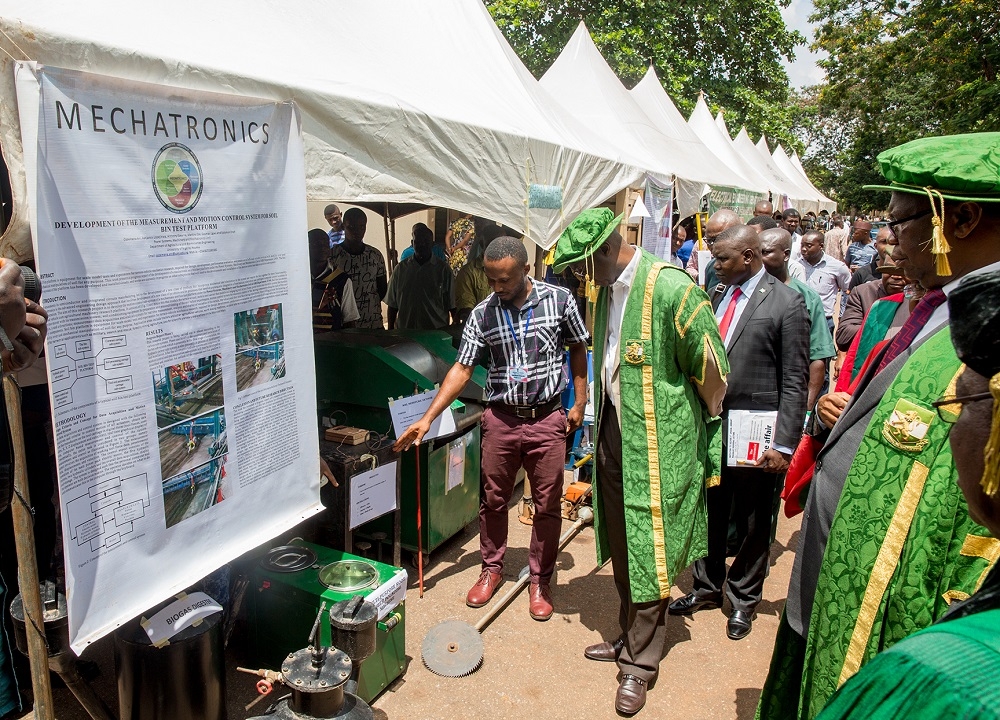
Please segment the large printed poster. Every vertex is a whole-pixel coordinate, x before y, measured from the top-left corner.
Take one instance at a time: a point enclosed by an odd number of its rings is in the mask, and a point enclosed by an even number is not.
[[[71,640],[76,651],[243,553],[272,538],[319,509],[318,455],[307,248],[304,166],[298,114],[294,104],[188,91],[21,63],[16,71],[36,259],[50,316],[46,346],[62,514]]]

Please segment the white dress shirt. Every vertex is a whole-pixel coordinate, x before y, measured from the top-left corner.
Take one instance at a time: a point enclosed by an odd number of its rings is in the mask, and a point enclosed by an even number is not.
[[[914,339],[914,343],[921,341],[942,324],[950,319],[950,315],[947,301],[935,308],[930,317],[924,326]],[[991,272],[1000,269],[1000,262],[997,262],[972,271],[968,273],[961,278],[952,281],[943,286],[942,289],[947,297],[951,295],[950,294],[959,284],[964,278]]]
[[[634,248],[632,257],[618,278],[609,288],[608,319],[608,329],[603,366],[603,383],[608,396],[617,411],[620,407],[620,389],[619,378],[621,329],[625,307],[638,267],[642,252]]]
[[[738,286],[731,285],[727,290],[715,313],[716,318],[720,323],[725,314],[737,286],[743,294],[738,298],[735,310],[723,341],[728,350],[730,340],[742,314],[758,284],[765,275],[766,270],[763,268]]]

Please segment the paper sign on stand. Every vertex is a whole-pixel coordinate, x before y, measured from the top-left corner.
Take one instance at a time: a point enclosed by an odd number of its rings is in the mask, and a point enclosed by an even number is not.
[[[389,409],[396,437],[401,437],[409,426],[418,421],[431,405],[439,390],[437,388],[411,396],[389,401]],[[447,408],[431,424],[430,428],[423,438],[424,441],[456,433],[456,427],[454,418],[451,408]]]
[[[740,466],[755,465],[766,450],[772,447],[777,415],[777,411],[730,410],[728,414],[727,465],[731,467]]]
[[[394,461],[350,478],[350,507],[349,528],[352,530],[364,523],[397,509],[396,472],[396,462]]]

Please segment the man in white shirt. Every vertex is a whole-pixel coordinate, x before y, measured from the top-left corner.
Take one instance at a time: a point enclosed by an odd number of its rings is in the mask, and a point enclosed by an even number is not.
[[[835,311],[838,294],[842,293],[846,295],[849,291],[851,272],[845,264],[826,254],[824,250],[824,234],[818,231],[809,231],[802,238],[802,257],[800,261],[805,271],[807,285],[817,292],[821,297],[830,331],[833,332]]]

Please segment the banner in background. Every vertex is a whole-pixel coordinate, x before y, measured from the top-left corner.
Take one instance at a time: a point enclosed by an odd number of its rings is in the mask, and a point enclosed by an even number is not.
[[[709,215],[713,214],[720,209],[727,208],[733,210],[745,221],[753,217],[755,203],[767,199],[767,195],[737,188],[729,187],[713,187],[709,195]]]
[[[647,177],[643,199],[650,216],[642,218],[642,247],[663,260],[670,261],[671,255],[671,227],[673,196],[673,188],[672,184],[663,185]]]
[[[318,445],[307,248],[304,166],[299,114],[293,104],[182,90],[25,63],[15,68],[37,265],[50,318],[46,345],[62,518],[71,641],[76,651],[247,551],[271,539],[320,509]]]

